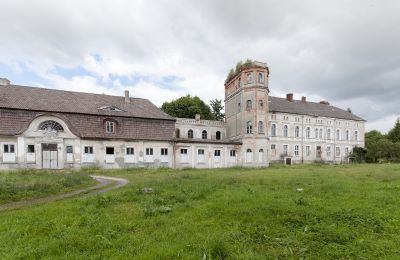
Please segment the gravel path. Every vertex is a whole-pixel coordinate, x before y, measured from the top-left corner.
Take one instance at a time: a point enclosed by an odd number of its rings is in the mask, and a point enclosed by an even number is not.
[[[105,176],[96,176],[92,175],[94,176],[90,176],[99,182],[97,185],[87,188],[73,191],[61,194],[48,196],[48,197],[30,199],[13,202],[5,203],[7,204],[0,205],[0,211],[15,209],[21,208],[26,206],[30,206],[40,204],[56,201],[72,197],[81,194],[95,195],[107,192],[108,191],[122,187],[129,183],[129,181],[125,179]]]

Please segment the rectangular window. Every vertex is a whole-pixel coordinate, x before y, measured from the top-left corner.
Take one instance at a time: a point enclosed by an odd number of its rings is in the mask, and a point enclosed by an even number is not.
[[[204,149],[199,149],[198,151],[198,155],[204,155]]]
[[[215,150],[214,152],[214,156],[219,156],[217,157],[221,156],[221,151],[219,150]]]
[[[274,156],[276,155],[276,144],[271,144],[271,155]]]
[[[15,146],[12,144],[5,144],[4,147],[4,153],[15,153]]]
[[[205,161],[205,150],[203,149],[198,149],[197,152],[198,153],[197,160],[198,163],[204,163]]]
[[[311,147],[310,146],[306,146],[306,156],[310,156],[311,154]]]
[[[232,157],[236,157],[236,150],[230,150],[230,156]]]
[[[336,156],[339,157],[340,155],[340,151],[341,153],[340,148],[341,147],[336,147],[336,151],[335,149],[336,152]]]
[[[66,146],[66,153],[68,154],[72,154],[73,152],[73,146]]]
[[[188,149],[182,149],[180,150],[181,154],[187,154],[188,153]]]
[[[33,145],[28,145],[27,148],[27,153],[35,153],[35,146]]]
[[[326,150],[327,157],[331,157],[331,148],[332,147],[328,146],[327,145]]]
[[[161,155],[163,156],[167,156],[168,154],[168,149],[166,148],[161,148]]]
[[[91,146],[85,146],[84,149],[84,153],[87,154],[93,154],[93,147]]]
[[[295,145],[294,148],[294,152],[295,156],[299,156],[299,145]]]
[[[106,147],[106,154],[109,155],[114,155],[114,147]]]
[[[146,155],[153,155],[153,148],[146,148]]]
[[[110,121],[107,121],[106,124],[106,132],[109,133],[115,133],[115,123]]]
[[[286,156],[288,155],[288,145],[283,145],[283,155]]]
[[[132,147],[127,147],[126,150],[126,154],[129,155],[134,155],[134,148]]]
[[[180,149],[180,159],[181,157],[180,161],[183,163],[187,163],[188,161],[188,149]]]

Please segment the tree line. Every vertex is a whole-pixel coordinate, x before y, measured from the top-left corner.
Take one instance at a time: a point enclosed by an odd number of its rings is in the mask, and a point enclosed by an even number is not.
[[[379,163],[386,162],[400,162],[400,121],[399,118],[396,122],[394,127],[387,134],[383,134],[379,131],[375,130],[370,131],[365,134],[365,148],[358,147],[354,148],[352,153],[353,159],[357,162]]]

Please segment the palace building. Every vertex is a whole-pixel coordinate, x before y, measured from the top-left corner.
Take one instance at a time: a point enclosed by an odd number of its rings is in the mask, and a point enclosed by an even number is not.
[[[210,168],[240,166],[251,167],[265,167],[272,163],[296,163],[319,162],[342,163],[348,162],[350,153],[355,146],[364,147],[364,120],[348,111],[330,105],[328,101],[310,102],[304,97],[300,100],[295,100],[292,93],[283,98],[269,96],[269,70],[265,63],[252,62],[230,77],[225,84],[225,109],[226,117],[224,121],[202,120],[199,115],[194,119],[174,118],[166,114],[148,100],[130,97],[128,90],[122,97],[99,94],[82,93],[14,85],[6,79],[0,79],[0,169],[31,168],[58,169],[97,166],[108,168],[149,167],[165,167],[180,168],[185,167]]]

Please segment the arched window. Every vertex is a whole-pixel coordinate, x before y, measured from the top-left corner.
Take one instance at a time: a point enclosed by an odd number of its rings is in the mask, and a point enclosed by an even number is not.
[[[258,158],[259,163],[262,163],[264,160],[264,150],[263,149],[259,149]]]
[[[191,129],[189,130],[188,131],[188,137],[189,139],[193,139],[194,137],[193,130]]]
[[[315,128],[315,138],[318,139],[318,128]]]
[[[216,133],[216,139],[219,140],[221,139],[221,133],[222,132],[218,131]]]
[[[246,125],[246,130],[247,134],[251,134],[252,132],[252,125],[251,121],[248,121]]]
[[[259,107],[261,111],[264,107],[264,103],[263,100],[259,100]]]
[[[178,129],[176,129],[175,133],[175,137],[178,138],[180,138],[180,130]]]
[[[246,103],[246,110],[251,110],[252,108],[252,101],[251,100],[247,100]]]
[[[247,83],[252,83],[253,81],[253,77],[251,73],[248,73],[247,76]]]
[[[349,136],[349,130],[346,130],[345,134],[346,140],[347,141],[349,141],[350,137]]]
[[[359,136],[358,131],[355,131],[354,135],[355,137],[355,141],[359,141]]]
[[[271,136],[274,137],[276,136],[276,126],[277,125],[273,124],[271,126]]]
[[[340,140],[340,131],[338,128],[336,131],[336,140]]]
[[[258,83],[264,83],[263,75],[264,74],[260,73],[258,75]]]
[[[246,162],[248,163],[252,163],[253,161],[253,154],[251,149],[247,149],[246,152]]]
[[[311,131],[310,127],[307,127],[306,130],[306,138],[311,138]]]
[[[296,138],[300,137],[300,128],[301,127],[297,126],[295,128],[295,136]]]
[[[264,126],[262,121],[259,121],[258,126],[258,132],[259,134],[263,134],[264,132]]]
[[[319,139],[323,139],[323,129],[320,129],[319,132]]]
[[[327,132],[327,139],[330,140],[331,138],[331,129],[328,129]]]
[[[204,130],[202,132],[202,139],[207,139],[207,132],[208,131]]]
[[[45,121],[40,124],[38,129],[44,131],[52,131],[63,132],[64,130],[61,124],[55,121],[51,120],[46,120],[48,121]]]
[[[288,126],[286,125],[284,125],[283,131],[283,135],[284,137],[288,137]]]

